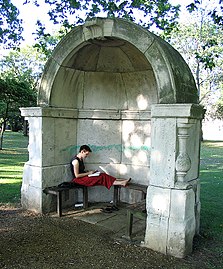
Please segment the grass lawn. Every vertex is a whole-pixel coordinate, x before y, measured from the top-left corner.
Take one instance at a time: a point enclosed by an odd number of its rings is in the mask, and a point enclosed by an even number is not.
[[[25,162],[28,161],[28,148],[27,150],[28,142],[28,137],[24,137],[22,133],[6,131],[4,134],[3,143],[3,150],[0,150],[0,204],[18,204],[20,201],[20,191],[22,180],[23,167]]]
[[[207,141],[202,143],[201,152],[201,164],[200,168],[201,190],[201,231],[204,237],[219,239],[223,240],[223,177],[223,142],[213,142]],[[223,252],[223,246],[222,249]]]
[[[215,262],[219,264],[219,258],[222,259],[223,255],[223,183],[223,142],[211,141],[204,141],[201,146],[201,162],[200,169],[201,191],[201,223],[200,236],[195,238],[194,247],[196,250],[196,256],[189,256],[188,261],[194,262],[194,260],[202,259],[205,257],[207,268],[220,268],[214,266]],[[23,136],[21,133],[14,133],[9,131],[4,134],[3,148],[0,152],[0,205],[9,204],[13,204],[16,206],[20,201],[20,191],[22,179],[22,175],[24,163],[28,160],[28,152],[27,148],[28,142],[28,138]],[[208,254],[211,257],[207,257]]]

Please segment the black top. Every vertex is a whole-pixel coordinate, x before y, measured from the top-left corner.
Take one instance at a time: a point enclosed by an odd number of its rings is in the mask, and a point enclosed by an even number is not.
[[[82,160],[76,156],[74,156],[71,160],[70,165],[72,174],[75,179],[76,177],[74,171],[74,169],[72,164],[73,160],[76,160],[74,159],[78,160],[79,166],[79,173],[85,173],[85,166],[83,160]]]

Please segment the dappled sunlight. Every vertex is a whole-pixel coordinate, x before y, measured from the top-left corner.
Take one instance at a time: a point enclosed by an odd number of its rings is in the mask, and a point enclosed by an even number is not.
[[[111,157],[109,158],[112,163],[118,163],[118,161],[114,158]]]
[[[124,149],[124,153],[125,157],[130,159],[131,157],[132,159],[132,155],[133,156],[131,151],[128,149]]]
[[[133,121],[124,121],[123,124],[123,128],[122,137],[123,141],[127,142],[129,138],[130,133],[134,132],[135,128],[135,125]]]
[[[208,147],[214,148],[212,147],[217,148],[223,148],[223,141],[204,141],[200,144],[203,146]]]
[[[21,176],[17,176],[17,179],[16,176],[11,176],[7,175],[7,177],[6,175],[4,179],[1,175],[0,182],[0,184],[15,184],[19,183],[20,185],[21,181]]]
[[[145,151],[141,151],[137,154],[138,156],[138,158],[141,162],[146,163],[147,161],[147,155]]]
[[[147,123],[143,125],[143,132],[149,134],[151,134],[151,123]]]
[[[148,103],[147,98],[145,98],[141,93],[139,96],[138,94],[137,101],[138,109],[141,110],[146,110],[148,107]]]
[[[123,159],[124,162],[131,163],[132,165],[139,166],[137,165],[148,167],[149,163],[150,156],[151,136],[150,138],[151,132],[151,123],[140,121],[127,120],[123,122],[123,130],[122,134],[123,144],[123,150],[124,158],[126,158],[126,161]],[[136,166],[133,170],[137,170]]]
[[[147,137],[145,140],[144,144],[148,146],[146,147],[151,147],[151,137]]]
[[[125,164],[121,164],[119,168],[119,171],[121,175],[127,174],[127,166]]]
[[[158,150],[154,150],[153,152],[152,150],[151,156],[151,160],[152,158],[153,162],[158,163],[160,163],[162,158],[161,154]]]
[[[140,164],[142,163],[147,164],[148,160],[148,157],[145,151],[139,151],[136,155],[132,157],[132,163],[135,164]]]
[[[152,207],[154,211],[158,214],[162,214],[167,210],[168,204],[166,200],[163,196],[159,194],[160,195],[155,195],[153,198],[152,203]]]
[[[0,177],[0,182],[1,184],[3,179],[3,182],[5,178],[8,179],[6,178],[10,179],[14,179],[18,178],[21,182],[22,177],[22,173],[20,174],[15,174],[17,175],[13,174],[12,175],[8,174],[2,175]]]
[[[141,146],[143,144],[141,139],[138,134],[132,134],[130,138],[130,141],[132,146],[137,148]]]

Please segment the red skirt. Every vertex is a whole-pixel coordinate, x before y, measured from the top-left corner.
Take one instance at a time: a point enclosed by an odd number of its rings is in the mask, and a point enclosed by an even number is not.
[[[104,186],[108,189],[110,189],[116,179],[117,178],[115,178],[111,176],[106,174],[106,173],[102,173],[98,176],[94,176],[90,177],[87,176],[78,178],[75,178],[71,181],[78,184],[86,186],[96,186],[100,185]]]

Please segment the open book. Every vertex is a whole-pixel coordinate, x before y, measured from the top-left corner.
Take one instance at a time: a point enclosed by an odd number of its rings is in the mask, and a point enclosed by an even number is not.
[[[100,176],[98,175],[100,175],[100,171],[97,171],[92,174],[88,175],[88,177]]]

